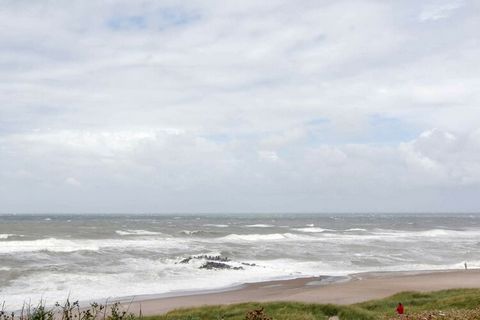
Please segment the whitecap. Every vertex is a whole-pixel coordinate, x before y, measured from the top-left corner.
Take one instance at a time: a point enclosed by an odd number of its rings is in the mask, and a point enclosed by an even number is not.
[[[254,228],[265,228],[274,227],[273,225],[265,224],[254,224],[250,225],[246,225],[245,227]]]
[[[98,251],[99,247],[92,241],[78,241],[68,240],[53,238],[48,238],[44,239],[25,241],[10,241],[3,243],[0,247],[0,253],[32,252],[39,251],[64,252],[71,252],[81,250]]]
[[[183,230],[179,233],[187,235],[194,235],[204,233],[204,231],[198,230]]]
[[[320,233],[326,231],[334,231],[330,229],[319,228],[313,227],[307,227],[305,228],[296,228],[292,230],[294,230],[302,232],[311,233]]]
[[[137,236],[142,235],[158,235],[162,233],[158,232],[144,230],[117,230],[116,233],[123,236],[133,235]]]
[[[204,226],[210,227],[214,227],[223,228],[229,227],[228,225],[224,224],[204,224]]]
[[[189,247],[189,242],[178,238],[135,238],[127,240],[119,239],[98,239],[94,240],[45,238],[45,239],[22,241],[10,241],[2,242],[0,249],[0,254],[5,253],[32,252],[46,251],[51,252],[65,252],[88,251],[99,251],[102,249],[121,249],[130,248],[146,250],[185,249]]]
[[[231,234],[224,237],[220,238],[220,240],[229,241],[269,241],[292,240],[311,240],[316,238],[306,236],[302,236],[290,233],[283,233],[285,234],[276,233],[274,234]]]

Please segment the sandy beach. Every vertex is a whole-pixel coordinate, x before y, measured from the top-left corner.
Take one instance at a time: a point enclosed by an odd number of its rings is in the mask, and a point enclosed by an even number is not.
[[[204,293],[193,293],[172,297],[136,297],[128,309],[133,312],[139,312],[140,306],[144,315],[162,314],[174,309],[207,305],[229,304],[256,301],[260,302],[275,301],[295,301],[313,303],[324,303],[349,304],[386,297],[402,291],[418,291],[422,292],[458,288],[480,288],[480,270],[451,270],[447,271],[411,272],[365,273],[350,275],[348,280],[343,280],[333,283],[324,277],[302,278],[290,280],[272,281],[246,284],[227,291]]]

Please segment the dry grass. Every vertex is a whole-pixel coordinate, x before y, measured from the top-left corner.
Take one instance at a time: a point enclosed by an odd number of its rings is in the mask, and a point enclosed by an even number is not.
[[[425,311],[417,313],[406,315],[400,319],[399,316],[391,317],[387,317],[383,319],[388,320],[400,320],[398,319],[407,320],[476,320],[480,319],[480,307],[475,309],[471,309],[442,311],[438,310],[439,311]]]
[[[195,308],[174,310],[163,315],[145,317],[128,313],[128,306],[124,310],[119,303],[103,305],[94,303],[87,307],[81,307],[77,301],[72,303],[68,301],[62,305],[58,304],[48,309],[43,302],[34,307],[26,306],[17,314],[5,312],[0,309],[0,320],[280,320],[325,320],[337,315],[341,320],[441,320],[480,320],[480,289],[455,289],[427,293],[411,292],[403,292],[387,298],[346,306],[327,304],[310,304],[294,302],[246,303],[241,304],[210,306]],[[395,314],[395,308],[398,302],[403,302],[407,314],[401,317]]]

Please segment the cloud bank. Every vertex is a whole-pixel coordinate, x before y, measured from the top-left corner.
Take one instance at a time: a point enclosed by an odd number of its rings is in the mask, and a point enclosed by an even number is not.
[[[80,1],[4,1],[0,13],[0,212],[260,212],[480,211],[480,42],[479,4],[473,1],[300,1],[244,1],[237,3],[218,1],[120,1],[112,2]]]

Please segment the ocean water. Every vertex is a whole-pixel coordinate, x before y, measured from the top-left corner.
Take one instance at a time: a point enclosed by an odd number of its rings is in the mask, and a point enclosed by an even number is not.
[[[6,301],[7,308],[17,308],[25,302],[43,299],[50,303],[63,300],[67,297],[86,301],[145,294],[176,294],[187,291],[220,289],[248,282],[322,275],[341,276],[359,272],[450,269],[461,268],[466,260],[470,268],[480,267],[480,215],[453,214],[435,215],[352,214],[334,215],[293,214],[263,215],[0,215],[0,301]],[[215,269],[201,268],[209,261],[223,264],[231,269]],[[216,261],[205,256],[221,256]]]

